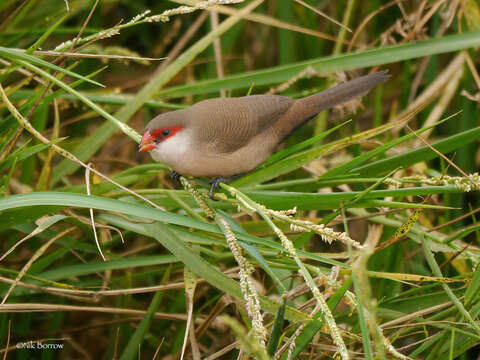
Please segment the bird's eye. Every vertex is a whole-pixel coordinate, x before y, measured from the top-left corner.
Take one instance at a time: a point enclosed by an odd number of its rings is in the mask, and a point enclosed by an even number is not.
[[[170,133],[170,130],[168,129],[164,129],[166,130],[163,130],[161,134],[162,134],[163,137],[167,137]]]

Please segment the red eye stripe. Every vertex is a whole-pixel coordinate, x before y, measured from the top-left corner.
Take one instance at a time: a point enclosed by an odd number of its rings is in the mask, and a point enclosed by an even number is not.
[[[171,126],[163,127],[159,129],[156,129],[151,132],[151,134],[155,139],[159,141],[163,141],[173,136],[179,131],[183,129],[185,127],[182,125],[178,125],[176,126]],[[166,136],[164,132],[167,130],[169,132]]]

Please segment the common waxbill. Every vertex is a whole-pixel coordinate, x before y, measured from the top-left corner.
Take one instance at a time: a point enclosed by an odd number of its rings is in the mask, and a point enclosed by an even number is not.
[[[276,95],[258,95],[230,98],[217,98],[201,101],[188,108],[158,115],[148,123],[140,145],[140,152],[149,151],[153,159],[170,167],[177,173],[182,175],[214,177],[222,179],[249,172],[254,169],[274,152],[277,146],[297,128],[323,110],[365,94],[373,87],[387,80],[390,76],[385,70],[354,79],[308,97],[297,99]]]

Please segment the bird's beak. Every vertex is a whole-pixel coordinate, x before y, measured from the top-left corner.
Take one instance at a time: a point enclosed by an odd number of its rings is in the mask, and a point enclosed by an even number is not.
[[[139,146],[139,152],[143,152],[153,150],[156,146],[154,142],[154,138],[148,130],[146,130],[141,140],[141,142]]]

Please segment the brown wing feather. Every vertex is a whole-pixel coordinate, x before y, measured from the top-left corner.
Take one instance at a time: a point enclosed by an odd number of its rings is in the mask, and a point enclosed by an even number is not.
[[[192,117],[192,126],[196,128],[194,133],[196,137],[195,141],[203,147],[208,143],[208,150],[219,153],[231,153],[244,146],[256,135],[260,133],[284,114],[285,114],[294,101],[288,97],[271,95],[255,95],[235,98],[225,98],[211,99],[200,102],[187,109]]]

